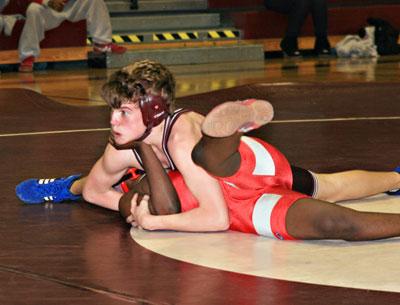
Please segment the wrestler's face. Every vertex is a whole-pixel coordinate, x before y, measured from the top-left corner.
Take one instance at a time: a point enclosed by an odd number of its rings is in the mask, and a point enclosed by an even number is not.
[[[137,139],[142,136],[146,129],[142,119],[142,115],[138,103],[123,103],[120,108],[116,109],[112,109],[111,114],[110,122],[111,126],[111,130],[115,143],[119,145],[122,145]]]

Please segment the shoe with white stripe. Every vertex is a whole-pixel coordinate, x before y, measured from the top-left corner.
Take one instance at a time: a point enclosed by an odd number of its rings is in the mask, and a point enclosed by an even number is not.
[[[59,203],[60,202],[80,200],[81,196],[70,193],[70,188],[73,182],[81,177],[81,175],[73,175],[68,177],[45,179],[29,179],[24,181],[17,185],[16,190],[16,194],[18,198],[22,201],[27,204],[39,204],[47,202]]]
[[[400,188],[398,189],[391,190],[387,192],[385,192],[389,195],[400,196]],[[394,171],[400,174],[400,166],[398,166]]]

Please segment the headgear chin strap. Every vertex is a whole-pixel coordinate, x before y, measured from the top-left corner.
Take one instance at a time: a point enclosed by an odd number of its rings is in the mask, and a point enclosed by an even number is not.
[[[142,115],[143,122],[146,127],[146,131],[144,133],[137,141],[141,141],[147,137],[151,133],[152,128],[162,123],[169,114],[168,104],[166,99],[160,95],[156,95],[148,94],[143,84],[139,82],[136,85],[140,93],[139,105]]]

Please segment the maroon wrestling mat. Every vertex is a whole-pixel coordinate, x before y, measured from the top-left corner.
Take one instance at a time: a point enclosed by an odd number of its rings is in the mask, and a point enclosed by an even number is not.
[[[399,304],[400,294],[394,293],[305,284],[257,277],[201,267],[169,259],[142,248],[131,239],[128,228],[118,214],[83,202],[71,204],[54,204],[27,206],[21,204],[15,196],[14,189],[17,183],[29,177],[51,177],[80,172],[87,173],[103,150],[108,136],[108,107],[78,107],[62,105],[32,91],[17,89],[2,89],[0,93],[0,140],[1,174],[0,257],[0,304],[58,304],[208,304],[285,304],[296,305],[363,304]],[[292,163],[315,170],[334,171],[358,167],[366,169],[391,169],[400,163],[400,89],[396,83],[370,84],[312,84],[290,85],[256,84],[181,98],[177,104],[204,113],[219,102],[248,98],[266,98],[275,106],[275,122],[256,131],[253,135],[266,139],[283,151]]]

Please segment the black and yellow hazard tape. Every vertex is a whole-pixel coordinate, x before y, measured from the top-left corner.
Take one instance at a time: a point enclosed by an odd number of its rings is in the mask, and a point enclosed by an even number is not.
[[[122,43],[120,44],[127,43],[142,43],[144,40],[144,35],[128,34],[124,35],[112,35],[112,42],[117,43]],[[88,36],[87,41],[87,45],[91,45],[93,42],[92,38]]]
[[[127,35],[112,35],[112,39],[114,43],[139,43],[143,42],[144,38],[144,36],[143,35],[129,34]]]
[[[240,38],[240,31],[236,30],[208,30],[210,31],[182,32],[178,32],[174,33],[170,32],[158,33],[153,34],[153,41],[184,41],[188,40],[211,39],[236,39]]]
[[[205,31],[182,32],[166,32],[149,34],[150,36],[146,40],[143,34],[140,35],[136,34],[112,35],[112,41],[115,43],[131,43],[154,42],[170,42],[198,40],[236,39],[240,38],[240,30],[203,30]],[[93,43],[91,37],[87,37],[87,44],[90,45]]]
[[[197,32],[179,32],[173,33],[166,32],[162,33],[157,33],[153,34],[153,41],[179,41],[194,40],[198,40],[199,38],[199,33]]]
[[[221,30],[219,31],[208,31],[207,36],[208,39],[225,39],[229,38],[233,39],[241,37],[240,36],[240,32],[235,30]]]

